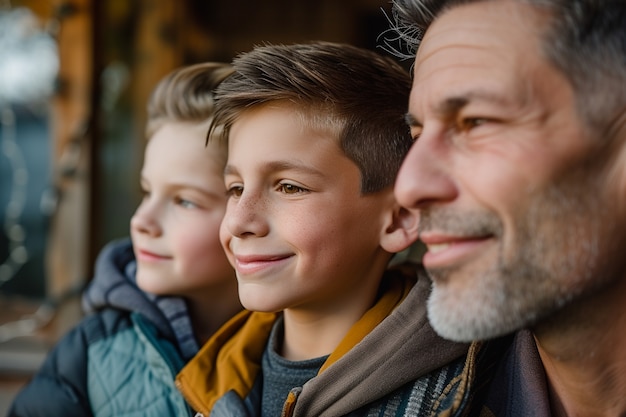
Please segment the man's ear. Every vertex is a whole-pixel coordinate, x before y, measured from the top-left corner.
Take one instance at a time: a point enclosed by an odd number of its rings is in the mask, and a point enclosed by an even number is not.
[[[417,211],[407,209],[394,202],[393,208],[388,222],[382,232],[381,241],[382,248],[391,253],[399,252],[407,248],[418,239],[419,215]]]

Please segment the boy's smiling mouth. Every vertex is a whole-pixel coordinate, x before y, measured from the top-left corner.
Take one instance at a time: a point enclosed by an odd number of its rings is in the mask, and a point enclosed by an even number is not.
[[[153,262],[167,260],[171,259],[171,257],[169,256],[164,255],[155,253],[148,250],[143,249],[139,249],[135,252],[137,252],[137,257],[139,261],[149,262]]]
[[[235,267],[238,273],[245,274],[251,274],[266,270],[267,269],[283,265],[286,261],[294,256],[293,254],[279,254],[277,255],[234,255],[235,261]]]

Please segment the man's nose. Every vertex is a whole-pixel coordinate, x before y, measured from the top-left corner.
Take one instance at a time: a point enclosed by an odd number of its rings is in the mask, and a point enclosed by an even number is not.
[[[426,130],[410,149],[402,164],[396,179],[394,193],[400,205],[410,209],[419,209],[434,204],[452,200],[457,196],[458,192],[454,179],[451,174],[446,145],[434,135],[427,136]]]

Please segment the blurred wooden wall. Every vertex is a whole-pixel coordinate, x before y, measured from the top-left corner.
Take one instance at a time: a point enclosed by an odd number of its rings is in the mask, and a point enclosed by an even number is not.
[[[87,244],[89,237],[89,209],[91,169],[89,163],[91,148],[91,134],[90,130],[93,72],[92,51],[93,15],[92,0],[74,0],[70,3],[56,1],[23,0],[10,2],[10,7],[26,7],[35,12],[41,21],[42,29],[46,29],[58,39],[60,69],[56,94],[52,97],[50,112],[51,163],[52,169],[50,182],[57,192],[58,204],[50,225],[50,232],[47,247],[46,266],[49,271],[47,278],[47,293],[55,298],[81,280],[87,267],[88,257]]]
[[[172,0],[108,1],[86,0],[56,1],[24,0],[12,2],[11,7],[28,7],[40,17],[43,25],[58,38],[60,65],[57,92],[51,102],[52,180],[58,192],[58,205],[51,222],[46,261],[49,274],[47,281],[47,292],[51,298],[60,297],[69,290],[80,286],[90,278],[95,258],[102,245],[94,238],[99,234],[98,226],[103,216],[101,198],[96,191],[105,173],[98,152],[102,142],[102,113],[100,107],[102,96],[102,73],[107,63],[107,50],[108,35],[120,20],[127,19],[129,13],[136,17],[136,36],[125,40],[136,53],[136,59],[132,63],[132,106],[138,125],[143,125],[145,118],[145,104],[151,90],[159,79],[174,68],[183,64],[183,50],[179,39],[168,35],[168,28],[175,28],[185,21],[184,2]],[[141,132],[137,132],[140,141],[143,136]]]
[[[49,269],[48,293],[55,297],[90,279],[97,253],[110,238],[128,232],[134,190],[138,190],[138,171],[141,163],[144,143],[145,106],[151,90],[164,75],[178,66],[206,60],[227,61],[239,53],[265,42],[284,43],[313,40],[324,40],[346,42],[365,47],[372,47],[386,22],[382,9],[390,9],[388,0],[263,0],[68,0],[12,0],[12,6],[24,5],[35,11],[57,35],[61,62],[58,91],[52,102],[53,122],[53,151],[51,157],[60,198],[57,211],[52,222],[47,261]],[[110,95],[110,86],[103,77],[112,68],[127,72],[128,79],[115,104],[117,109],[108,109],[102,104]],[[120,139],[120,128],[112,117],[122,118],[127,125]],[[129,142],[115,145],[120,150],[110,151],[112,140]],[[126,204],[123,210],[116,210],[116,204]],[[122,170],[121,165],[133,165]]]

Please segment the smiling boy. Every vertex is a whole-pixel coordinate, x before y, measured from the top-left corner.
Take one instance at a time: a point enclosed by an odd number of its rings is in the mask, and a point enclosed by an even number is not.
[[[216,114],[212,128],[223,127],[223,136],[228,142],[228,159],[225,169],[225,182],[229,197],[219,236],[229,259],[236,270],[241,302],[247,310],[225,325],[177,377],[178,386],[194,409],[206,416],[285,416],[404,415],[407,409],[428,415],[445,387],[460,370],[466,345],[442,341],[427,324],[424,307],[431,283],[423,276],[405,276],[387,269],[393,254],[407,248],[416,238],[418,218],[399,206],[393,195],[394,177],[412,142],[403,118],[410,88],[410,77],[398,64],[371,51],[342,44],[312,43],[299,45],[258,47],[234,60],[235,73],[216,92]]]
[[[188,416],[192,412],[173,383],[175,375],[221,325],[243,309],[238,299],[235,273],[222,248],[219,237],[219,228],[227,203],[222,173],[226,158],[226,147],[215,141],[208,146],[203,143],[214,109],[213,88],[232,73],[231,65],[215,62],[205,62],[178,68],[167,75],[155,86],[147,106],[146,144],[141,172],[141,186],[143,197],[130,222],[130,238],[118,239],[107,244],[98,257],[93,278],[81,299],[87,316],[56,344],[37,373],[16,397],[8,413],[10,417],[60,416],[67,417],[120,417]]]

